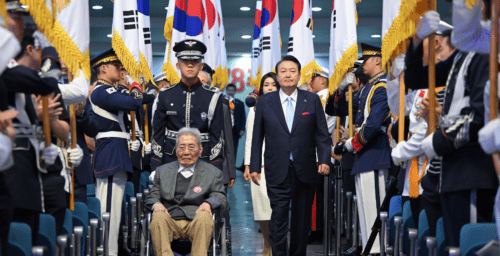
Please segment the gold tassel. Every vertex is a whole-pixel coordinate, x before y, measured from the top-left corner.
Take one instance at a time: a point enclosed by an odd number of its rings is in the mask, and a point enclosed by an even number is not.
[[[261,67],[259,67],[257,73],[257,77],[255,83],[256,81],[256,89],[259,90],[260,90],[260,86],[262,78],[262,74]]]
[[[317,64],[315,60],[314,60],[301,69],[301,79],[299,83],[299,85],[306,83],[306,81],[313,77],[317,72],[321,72],[322,70],[322,68]]]
[[[62,61],[67,65],[68,71],[75,75],[77,78],[79,74],[79,69],[82,69],[86,79],[89,80],[91,76],[89,50],[87,49],[85,53],[81,53],[80,49],[78,47],[59,22],[60,21],[55,20],[51,36],[49,39],[58,53]]]
[[[170,61],[164,63],[162,70],[166,74],[166,78],[172,85],[180,82],[180,78],[177,73],[176,69],[175,69]]]
[[[146,83],[152,82],[154,85],[153,78],[150,68],[144,55],[140,51],[140,63],[141,73],[144,77],[146,81]],[[155,85],[156,87],[156,84]]]
[[[474,9],[473,8],[477,3],[478,5],[479,0],[465,0],[466,3],[468,8],[470,9]]]
[[[114,51],[120,60],[120,61],[124,67],[130,75],[135,81],[139,81],[139,76],[141,69],[139,65],[133,55],[129,51],[121,37],[115,29],[113,29],[112,46]]]
[[[355,13],[356,27],[358,24],[358,14],[357,9],[355,9]]]
[[[221,87],[220,85],[220,90],[223,91],[225,87],[228,83],[229,79],[229,75],[227,69],[227,67],[223,67],[225,68],[221,68],[221,74],[220,81]]]
[[[4,20],[4,24],[7,25],[8,23],[8,19],[7,15],[8,15],[6,8],[6,0],[0,0],[0,14]]]
[[[363,0],[355,0],[355,4],[357,4],[361,2]]]
[[[39,30],[50,40],[53,38],[52,33],[53,28],[54,24],[54,20],[52,12],[49,9],[44,1],[34,0],[20,0],[21,4],[29,6],[29,13],[33,18]]]
[[[348,70],[354,66],[354,64],[358,58],[358,45],[359,44],[355,43],[345,51],[340,60],[336,64],[334,73],[330,76],[329,83],[329,95],[333,94],[333,93],[339,86],[341,81],[345,75]]]
[[[400,55],[405,53],[406,49],[402,47],[407,39],[413,37],[416,32],[416,25],[419,18],[429,10],[427,0],[403,0],[401,3],[399,14],[393,22],[391,26],[382,41],[382,66],[386,73],[389,61]]]
[[[174,16],[171,16],[166,19],[164,27],[164,36],[170,43],[172,36],[173,26]]]

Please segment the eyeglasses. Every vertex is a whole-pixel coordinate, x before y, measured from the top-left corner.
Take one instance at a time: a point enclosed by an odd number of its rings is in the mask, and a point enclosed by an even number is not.
[[[181,151],[182,152],[183,152],[187,149],[191,152],[195,152],[197,149],[198,148],[194,145],[189,145],[187,148],[185,145],[181,145],[176,148]]]

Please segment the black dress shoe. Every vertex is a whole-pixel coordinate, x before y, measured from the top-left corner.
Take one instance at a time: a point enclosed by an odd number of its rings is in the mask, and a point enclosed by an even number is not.
[[[323,232],[321,231],[311,231],[311,232],[308,238],[308,244],[323,244]]]
[[[342,253],[343,256],[360,256],[361,252],[362,252],[362,248],[359,246],[352,246],[352,247],[343,252]]]

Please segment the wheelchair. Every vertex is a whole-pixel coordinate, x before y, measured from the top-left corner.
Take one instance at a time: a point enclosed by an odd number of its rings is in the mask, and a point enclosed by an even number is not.
[[[214,222],[214,226],[212,240],[210,247],[208,251],[208,255],[213,256],[231,256],[231,230],[229,222],[224,216],[226,212],[222,212],[222,215],[220,210],[214,210],[212,217]],[[189,254],[191,251],[191,242],[188,240],[174,240],[171,244],[171,248],[175,255],[180,255],[184,256]],[[147,218],[145,221],[146,226],[142,229],[148,233],[143,235],[147,236],[146,241],[145,248],[146,252],[145,256],[156,256],[156,252],[154,248],[149,230],[149,226],[152,220],[152,214],[148,212]]]

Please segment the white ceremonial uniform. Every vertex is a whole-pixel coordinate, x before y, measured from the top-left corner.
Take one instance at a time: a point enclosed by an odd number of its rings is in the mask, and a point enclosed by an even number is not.
[[[271,219],[271,215],[272,211],[270,201],[267,192],[267,188],[265,176],[264,157],[262,156],[261,178],[259,186],[250,181],[254,219],[256,221],[268,221]],[[244,161],[244,165],[250,165],[251,153],[251,147],[253,135],[253,131],[255,115],[255,111],[254,107],[251,107],[248,112],[246,127],[245,155]],[[263,144],[263,153],[265,146],[265,141]]]
[[[332,134],[334,131],[336,127],[336,123],[337,119],[335,116],[330,116],[325,113],[328,129],[329,134]],[[323,108],[324,111],[325,109],[326,102],[328,95],[328,88],[327,88],[318,92],[317,94],[320,98]]]
[[[90,81],[86,79],[84,74],[82,70],[79,70],[79,75],[70,82],[66,84],[58,83],[59,90],[61,91],[61,96],[65,104],[68,105],[78,104],[84,102],[88,97],[90,86]]]
[[[0,172],[5,170],[8,169],[14,165],[14,161],[12,153],[13,143],[11,139],[6,135],[0,132]]]

